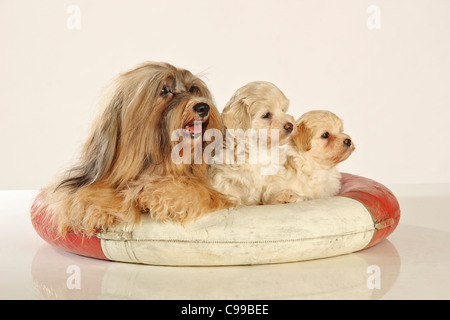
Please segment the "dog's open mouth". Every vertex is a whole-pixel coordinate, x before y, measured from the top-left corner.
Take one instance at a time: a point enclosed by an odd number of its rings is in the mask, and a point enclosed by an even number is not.
[[[202,136],[202,135],[206,130],[208,126],[209,121],[210,120],[207,119],[203,120],[198,120],[192,121],[186,124],[184,127],[185,132],[191,136],[191,138],[197,138]]]

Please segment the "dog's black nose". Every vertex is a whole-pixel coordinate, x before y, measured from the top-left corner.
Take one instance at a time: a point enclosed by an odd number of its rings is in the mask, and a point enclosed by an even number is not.
[[[350,147],[352,143],[351,140],[352,139],[345,139],[343,143],[348,147]]]
[[[284,125],[284,129],[289,133],[291,133],[293,130],[293,124],[289,122]]]
[[[210,107],[208,104],[204,103],[197,103],[193,108],[195,112],[197,112],[200,117],[206,117],[208,114]]]

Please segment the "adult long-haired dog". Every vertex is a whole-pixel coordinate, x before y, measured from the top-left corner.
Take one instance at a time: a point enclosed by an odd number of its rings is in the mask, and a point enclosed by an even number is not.
[[[110,227],[119,222],[138,222],[141,214],[150,214],[154,219],[189,222],[207,213],[227,207],[231,204],[218,192],[213,189],[209,179],[207,163],[173,163],[171,156],[172,147],[179,142],[171,140],[173,130],[182,129],[190,138],[192,150],[199,143],[203,148],[206,144],[202,138],[202,133],[209,128],[223,130],[220,114],[214,106],[210,92],[204,82],[187,70],[177,68],[167,63],[148,62],[120,75],[113,83],[102,113],[94,124],[91,133],[84,146],[79,163],[71,169],[53,185],[44,190],[44,206],[53,211],[54,221],[62,235],[70,231],[76,231],[91,236],[96,230]]]
[[[306,113],[299,118],[296,123],[297,131],[292,137],[287,149],[287,153],[286,170],[283,175],[277,177],[274,188],[281,190],[277,197],[277,200],[272,203],[296,202],[327,197],[336,195],[339,191],[341,187],[340,179],[341,175],[336,166],[341,162],[347,159],[356,148],[349,135],[344,133],[343,122],[340,118],[330,111],[322,110],[315,110]]]
[[[284,170],[285,150],[278,148],[288,142],[294,129],[294,118],[288,114],[289,101],[280,89],[272,83],[263,81],[254,81],[237,90],[225,107],[222,113],[222,119],[227,131],[226,156],[230,149],[231,144],[233,153],[230,161],[225,161],[221,164],[212,164],[211,169],[211,178],[214,188],[227,196],[237,205],[253,205],[262,204],[265,198],[271,196],[271,177],[276,174],[280,174],[280,170]],[[235,136],[229,133],[234,130]],[[240,143],[244,148],[239,150]]]

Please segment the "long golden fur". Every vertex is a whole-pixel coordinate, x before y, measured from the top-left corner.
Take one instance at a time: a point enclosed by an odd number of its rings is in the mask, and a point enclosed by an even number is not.
[[[188,222],[208,213],[230,206],[230,202],[219,193],[213,189],[209,180],[207,162],[200,163],[176,164],[171,159],[171,150],[178,141],[171,141],[172,130],[181,129],[191,135],[191,149],[196,144],[206,145],[193,121],[201,121],[201,131],[212,128],[223,131],[220,115],[213,103],[211,95],[204,82],[186,70],[177,68],[167,63],[147,62],[119,76],[112,84],[112,89],[105,102],[104,110],[94,124],[90,135],[84,146],[79,163],[68,171],[52,185],[44,190],[44,204],[54,215],[54,222],[62,235],[72,230],[90,236],[97,230],[108,228],[120,222],[138,223],[141,214],[149,214],[155,219]]]

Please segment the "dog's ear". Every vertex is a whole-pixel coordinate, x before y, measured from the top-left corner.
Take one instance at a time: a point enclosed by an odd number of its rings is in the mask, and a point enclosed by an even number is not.
[[[103,178],[105,174],[109,172],[114,161],[121,128],[120,119],[120,112],[123,100],[121,92],[117,92],[113,97],[107,107],[94,124],[90,136],[84,145],[80,162],[77,166],[68,171],[66,178],[59,184],[57,188],[66,187],[74,191],[84,186],[89,185]]]
[[[297,124],[297,130],[295,134],[291,138],[294,143],[298,149],[298,150],[302,152],[306,152],[310,150],[311,149],[312,131],[303,121]]]
[[[230,100],[225,107],[222,113],[222,120],[225,128],[230,129],[241,129],[246,130],[251,128],[251,118],[249,110],[249,106],[245,98],[239,95],[234,95]]]

